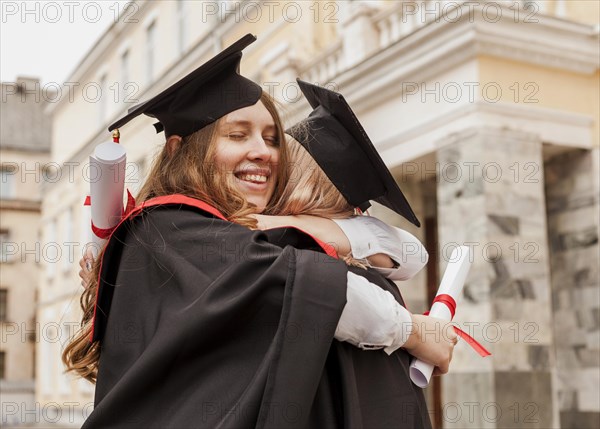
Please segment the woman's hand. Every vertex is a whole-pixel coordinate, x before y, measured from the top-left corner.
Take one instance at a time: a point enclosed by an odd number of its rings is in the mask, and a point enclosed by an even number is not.
[[[450,322],[440,319],[424,315],[412,314],[412,332],[403,347],[411,354],[422,361],[429,363],[435,366],[433,375],[439,375],[447,373],[449,369],[449,365],[452,358],[453,350],[459,338]]]
[[[88,285],[91,278],[92,270],[93,263],[94,259],[92,251],[89,246],[81,260],[80,258],[79,264],[81,268],[79,272],[79,277],[82,279],[81,284],[83,288],[87,288]]]
[[[287,216],[274,216],[258,214],[253,214],[249,217],[255,218],[258,222],[256,229],[263,230],[269,229],[278,226],[282,226],[282,218],[287,218]],[[280,225],[276,225],[277,222]]]

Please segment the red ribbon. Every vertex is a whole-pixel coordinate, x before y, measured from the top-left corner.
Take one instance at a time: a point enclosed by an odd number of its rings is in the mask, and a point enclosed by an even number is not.
[[[455,331],[457,335],[464,339],[479,355],[483,357],[489,356],[492,354],[486,349],[472,337],[468,334],[459,328],[453,325]],[[456,308],[456,302],[453,297],[447,294],[439,294],[434,298],[432,305],[436,302],[441,302],[447,306],[451,314],[451,320],[454,317]],[[423,314],[429,315],[429,310]]]
[[[486,349],[472,337],[468,334],[459,328],[454,325],[454,329],[458,336],[462,337],[481,357],[486,357],[492,354]]]
[[[453,297],[447,294],[438,294],[434,299],[432,305],[436,302],[440,302],[446,305],[448,308],[451,314],[451,320],[454,317],[456,308],[456,303]],[[423,314],[427,315],[429,314],[429,310]]]
[[[107,228],[105,229],[97,227],[92,220],[91,224],[91,228],[94,234],[99,238],[103,239],[107,239],[112,233],[116,226],[111,228]],[[125,210],[122,210],[121,219],[125,218],[135,207],[136,203],[134,198],[127,188],[127,204]],[[91,200],[90,196],[87,196],[84,203],[84,206],[88,206],[91,205]]]

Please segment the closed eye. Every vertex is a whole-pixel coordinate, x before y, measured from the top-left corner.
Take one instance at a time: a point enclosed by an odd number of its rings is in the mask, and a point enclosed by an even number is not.
[[[278,138],[275,136],[264,136],[263,138],[265,142],[266,142],[271,145],[276,146],[280,145],[279,144]]]
[[[232,139],[233,140],[241,140],[245,138],[246,136],[245,134],[241,133],[230,133],[229,135],[228,133],[228,138]]]

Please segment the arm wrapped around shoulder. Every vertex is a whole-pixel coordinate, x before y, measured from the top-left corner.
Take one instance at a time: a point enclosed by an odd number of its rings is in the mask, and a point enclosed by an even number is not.
[[[356,216],[346,219],[333,219],[349,239],[352,250],[352,256],[360,260],[376,254],[384,254],[390,257],[397,265],[393,268],[372,267],[391,280],[407,280],[415,276],[426,264],[428,260],[428,254],[425,248],[418,238],[408,232],[396,227],[391,226],[373,216]]]

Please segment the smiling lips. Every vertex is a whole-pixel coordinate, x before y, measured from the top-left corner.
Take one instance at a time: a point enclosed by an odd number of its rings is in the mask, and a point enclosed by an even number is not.
[[[268,178],[266,177],[268,176],[253,174],[244,174],[236,177],[242,180],[254,183],[266,183]]]
[[[261,169],[251,169],[253,170],[244,169],[243,171],[239,171],[234,173],[235,177],[242,181],[255,184],[265,184],[268,180],[270,176],[270,171]]]

